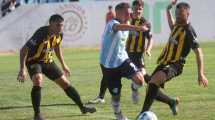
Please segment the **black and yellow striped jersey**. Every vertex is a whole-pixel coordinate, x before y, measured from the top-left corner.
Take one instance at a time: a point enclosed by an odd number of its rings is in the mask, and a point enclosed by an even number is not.
[[[39,28],[27,42],[25,45],[28,49],[28,53],[26,63],[32,63],[42,61],[40,62],[48,63],[53,61],[52,59],[53,49],[58,45],[61,43],[63,35],[62,34],[58,35],[54,35],[50,36],[48,28],[48,26],[44,26],[44,27]]]
[[[192,47],[192,49],[194,49],[199,47],[199,45],[197,41],[197,36],[195,31],[191,25],[190,22],[189,24],[183,25],[179,25],[175,24],[171,32],[168,42],[162,52],[159,58],[158,59],[158,64],[162,64],[165,65],[167,64],[176,62],[185,63],[185,59],[186,57],[189,53]]]
[[[143,53],[145,49],[145,38],[149,39],[147,40],[151,39],[152,35],[149,28],[149,31],[144,32],[140,31],[131,31],[130,30],[129,35],[126,45],[126,51],[129,53]],[[144,24],[147,24],[149,27],[150,28],[150,24],[148,23],[144,17],[139,18],[141,19],[133,19],[133,17],[130,21],[130,23],[131,25],[140,26]]]

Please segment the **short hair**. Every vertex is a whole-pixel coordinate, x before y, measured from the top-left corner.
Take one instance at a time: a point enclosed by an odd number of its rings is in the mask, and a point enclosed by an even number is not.
[[[141,5],[139,6],[144,6],[144,2],[141,0],[135,0],[132,2],[132,6]]]
[[[115,11],[120,11],[124,9],[130,8],[129,4],[125,2],[123,2],[118,4],[117,4],[115,8]]]
[[[112,6],[110,5],[109,4],[108,9],[112,9]]]
[[[49,23],[53,22],[64,21],[64,19],[61,15],[57,14],[55,14],[51,16],[49,20]]]
[[[181,2],[176,5],[176,9],[182,9],[180,8],[186,9],[190,9],[190,5],[188,3],[184,2]]]

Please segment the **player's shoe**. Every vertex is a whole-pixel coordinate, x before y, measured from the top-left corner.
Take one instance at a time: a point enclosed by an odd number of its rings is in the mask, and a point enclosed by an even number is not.
[[[172,100],[170,107],[171,111],[172,111],[173,115],[177,115],[178,113],[178,105],[180,100],[179,97],[177,97],[173,99]]]
[[[121,110],[119,113],[114,113],[114,114],[116,118],[116,120],[128,120],[128,118],[122,114]]]
[[[133,84],[131,84],[131,88],[132,92],[131,97],[134,104],[138,104],[139,100],[139,94],[138,89],[134,89],[133,86]]]
[[[83,108],[81,110],[82,114],[91,113],[92,113],[96,112],[96,108],[95,107],[83,106]]]
[[[45,120],[43,116],[39,113],[34,115],[34,119],[32,120]]]
[[[92,100],[91,100],[87,103],[96,104],[101,103],[105,103],[105,99],[104,99],[99,96],[98,96]]]

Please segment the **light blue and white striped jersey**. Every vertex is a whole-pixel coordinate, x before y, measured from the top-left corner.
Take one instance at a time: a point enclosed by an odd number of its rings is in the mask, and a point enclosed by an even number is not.
[[[113,31],[112,27],[113,27],[114,24],[121,24],[116,20],[114,19],[112,20],[106,24],[104,32],[102,38],[102,42],[100,54],[100,64],[107,68],[115,68],[120,66],[128,57],[125,47],[127,38],[128,38],[129,32],[130,31]]]

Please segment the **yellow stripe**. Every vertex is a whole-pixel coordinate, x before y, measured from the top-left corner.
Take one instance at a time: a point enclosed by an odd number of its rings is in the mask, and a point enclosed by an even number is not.
[[[160,63],[167,64],[168,61],[171,60],[172,55],[173,51],[174,44],[170,43],[169,44],[168,51],[166,51],[165,57],[162,59]],[[181,33],[182,28],[179,28],[175,34],[173,35],[174,30],[171,35],[173,38],[174,40],[176,37],[177,36]],[[175,28],[176,28],[176,27],[175,26]],[[170,37],[170,39],[171,39],[171,38]],[[165,59],[166,59],[166,60],[165,61]]]
[[[43,59],[45,62],[46,64],[48,62],[49,58],[50,54],[49,56],[50,52],[46,53],[48,52],[46,51]],[[47,49],[50,49],[51,43],[50,44],[50,39],[49,37],[47,45]]]
[[[185,30],[180,37],[179,40],[178,48],[177,49],[176,56],[174,60],[174,62],[180,59],[181,54],[184,43],[185,38],[184,40],[186,34]]]
[[[142,41],[143,42],[142,38],[143,40],[143,32],[139,32],[139,37],[138,41],[137,52],[141,52],[141,50],[143,45]]]
[[[171,60],[172,56],[174,51],[173,52],[174,44],[175,43],[169,43],[171,44],[170,47],[168,55],[166,60],[165,60],[163,64],[167,64],[167,62]],[[173,35],[173,39],[177,39],[175,38],[180,34],[181,34],[182,27],[180,28],[179,28],[177,32]]]
[[[28,61],[38,58],[41,54],[45,44],[45,42],[43,42],[43,44],[42,42],[37,50],[36,54],[32,57],[28,59]]]
[[[136,33],[134,34],[132,34],[131,42],[130,47],[130,52],[134,52],[135,46],[136,39],[135,41],[136,37]],[[140,21],[139,20],[135,21],[135,24],[133,25],[137,26],[138,25]],[[135,32],[137,31],[132,31]]]

